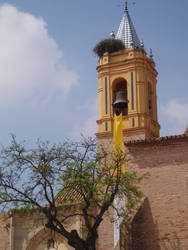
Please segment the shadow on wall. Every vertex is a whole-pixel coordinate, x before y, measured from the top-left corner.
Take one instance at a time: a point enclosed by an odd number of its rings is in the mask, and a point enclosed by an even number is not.
[[[161,248],[159,244],[159,234],[158,227],[157,223],[154,222],[151,210],[150,204],[148,198],[145,198],[143,205],[140,208],[134,218],[132,222],[132,250],[160,250]]]
[[[179,238],[177,234],[177,232],[173,231],[173,234],[165,234],[163,237],[159,236],[158,223],[155,223],[152,214],[150,204],[148,198],[145,198],[143,205],[142,205],[133,219],[131,228],[132,248],[127,248],[127,250],[183,250],[186,248],[182,248],[180,239]],[[177,227],[174,225],[172,221],[167,222],[173,228]]]
[[[166,239],[164,239],[161,243],[162,249],[165,250],[183,250],[183,248],[182,248],[180,240],[176,232],[174,230],[173,235],[174,236],[170,238],[170,239],[166,237]],[[172,227],[173,226],[174,229],[175,227],[175,226],[173,222],[169,221],[169,225],[170,223]]]

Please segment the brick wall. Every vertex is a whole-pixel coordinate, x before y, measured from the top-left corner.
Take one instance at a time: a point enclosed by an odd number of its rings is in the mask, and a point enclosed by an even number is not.
[[[142,206],[135,217],[133,223],[133,227],[132,231],[133,235],[133,250],[188,250],[188,137],[184,136],[176,136],[174,137],[169,137],[135,142],[135,143],[127,142],[126,152],[129,152],[127,157],[131,160],[128,168],[142,173],[149,172],[151,177],[140,185],[146,197]],[[110,223],[107,217],[103,222],[99,230],[98,250],[113,250],[113,224]],[[99,140],[108,148],[112,148],[112,141],[105,138]]]
[[[9,242],[9,235],[10,225],[10,221],[9,219],[5,220],[5,214],[1,213],[0,214],[0,250],[8,250],[10,249]]]
[[[130,144],[128,144],[129,151],[133,160],[131,166],[132,169],[136,169],[141,173],[146,172],[150,173],[151,177],[140,186],[147,198],[142,207],[137,214],[134,220],[133,227],[133,247],[134,250],[188,250],[188,137],[173,137],[159,140],[141,142]]]
[[[99,238],[97,242],[97,250],[110,250],[115,248],[113,248],[114,240],[114,232],[113,223],[111,223],[109,217],[107,216],[105,216],[102,223],[101,224],[98,231],[99,237]]]

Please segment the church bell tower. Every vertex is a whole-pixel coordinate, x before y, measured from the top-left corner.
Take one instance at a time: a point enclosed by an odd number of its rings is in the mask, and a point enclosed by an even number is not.
[[[97,120],[98,128],[98,133],[96,134],[98,138],[102,138],[112,136],[113,132],[113,123],[115,110],[113,104],[119,101],[119,97],[121,100],[122,92],[127,103],[126,107],[123,111],[123,133],[126,140],[134,140],[159,137],[159,131],[160,127],[157,116],[157,95],[156,97],[157,72],[155,68],[155,62],[153,61],[152,54],[148,57],[144,48],[137,35],[133,24],[130,17],[128,9],[126,4],[123,16],[117,34],[113,39],[121,39],[125,45],[125,49],[117,52],[110,53],[106,52],[99,59],[97,70],[98,71],[99,87],[98,91],[99,97],[99,120]]]

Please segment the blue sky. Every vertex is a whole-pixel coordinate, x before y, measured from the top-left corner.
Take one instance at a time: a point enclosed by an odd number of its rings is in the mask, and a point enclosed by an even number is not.
[[[97,102],[97,94],[98,84],[96,68],[98,58],[93,54],[92,50],[96,43],[107,37],[112,29],[116,33],[123,14],[124,0],[97,0],[93,1],[57,0],[16,0],[4,1],[0,0],[0,112],[1,116],[0,129],[0,143],[6,143],[10,137],[10,133],[14,133],[20,139],[35,139],[49,140],[53,142],[59,142],[68,137],[78,138],[80,134],[94,134],[96,130],[96,122],[98,113]],[[135,5],[129,6],[129,11],[139,37],[144,40],[145,47],[148,52],[152,47],[157,69],[159,73],[157,90],[158,100],[158,115],[161,126],[161,136],[178,134],[182,134],[188,124],[188,84],[187,80],[188,62],[188,18],[187,13],[188,1],[184,0],[177,1],[165,0],[137,0]]]

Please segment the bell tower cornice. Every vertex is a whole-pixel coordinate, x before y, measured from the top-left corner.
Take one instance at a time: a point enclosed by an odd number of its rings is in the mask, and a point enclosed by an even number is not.
[[[99,62],[97,68],[96,68],[99,74],[98,76],[99,78],[105,74],[109,72],[111,75],[118,70],[118,71],[122,71],[126,72],[132,70],[136,68],[139,69],[139,68],[143,69],[144,68],[150,70],[154,77],[157,77],[158,73],[155,68],[155,62],[149,58],[147,57],[146,52],[142,50],[140,51],[135,51],[135,49],[129,49],[129,51],[125,50],[122,50],[118,52],[110,53],[105,53],[99,60]]]

